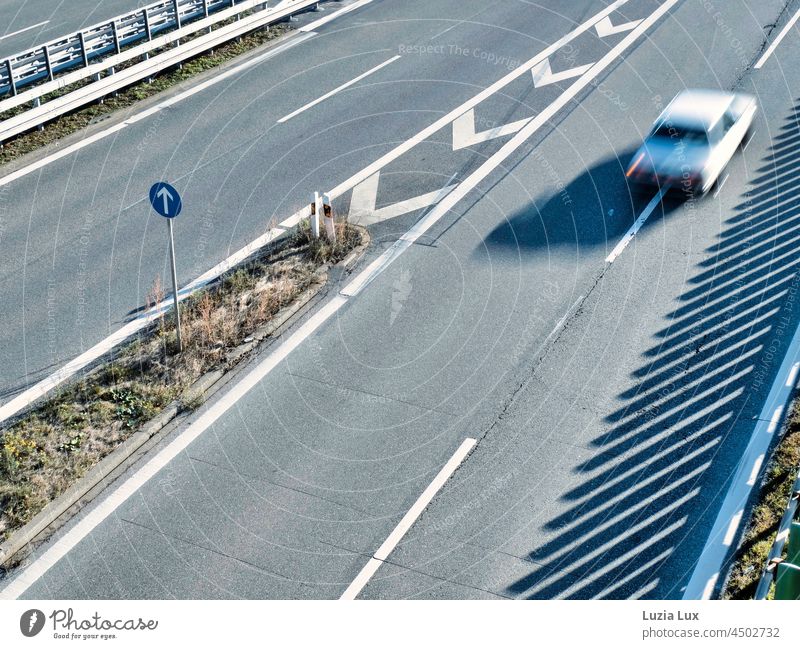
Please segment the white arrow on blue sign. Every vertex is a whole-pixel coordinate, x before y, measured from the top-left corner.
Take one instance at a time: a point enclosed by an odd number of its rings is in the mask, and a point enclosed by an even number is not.
[[[169,184],[164,182],[158,182],[151,187],[149,193],[149,198],[152,206],[155,211],[162,216],[168,218],[174,218],[178,216],[182,208],[182,202],[179,194],[176,189]]]

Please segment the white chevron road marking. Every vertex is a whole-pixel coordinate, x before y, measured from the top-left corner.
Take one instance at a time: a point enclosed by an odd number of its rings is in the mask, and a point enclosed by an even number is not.
[[[601,38],[633,30],[642,20],[636,20],[620,24],[615,26],[612,22],[610,17],[606,16],[595,24],[595,28],[598,34]]]
[[[456,187],[457,183],[449,185],[437,190],[378,209],[376,209],[377,194],[380,177],[380,170],[355,187],[352,192],[350,209],[348,218],[350,222],[362,225],[370,225],[403,215],[413,211],[434,205],[440,201]]]
[[[555,73],[552,72],[549,57],[542,61],[533,67],[531,71],[533,75],[534,87],[539,88],[553,83],[557,83],[568,79],[581,76],[592,67],[595,63],[590,63],[559,72]]]
[[[523,128],[532,118],[527,118],[508,124],[491,128],[476,134],[475,123],[475,114],[474,109],[471,109],[453,121],[453,149],[454,151],[492,140],[493,139],[514,134]]]

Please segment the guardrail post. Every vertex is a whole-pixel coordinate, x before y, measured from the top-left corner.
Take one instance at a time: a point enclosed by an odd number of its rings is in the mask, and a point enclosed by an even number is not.
[[[181,23],[179,7],[179,0],[173,0],[173,5],[175,16],[176,26],[177,30],[181,28]]]
[[[113,39],[116,53],[119,54],[121,50],[116,20],[111,22]]]
[[[49,46],[45,45],[43,48],[44,56],[45,60],[45,64],[48,76],[48,80],[51,81],[54,79],[53,74],[52,65],[50,57]]]
[[[237,12],[235,19],[237,22],[241,20],[241,14]],[[236,37],[235,42],[237,43],[241,42],[241,36],[237,36],[239,37]],[[235,4],[235,0],[231,0],[231,6],[232,8]]]
[[[152,32],[150,23],[149,12],[147,6],[143,10],[143,18],[147,40],[150,41],[152,40]]]
[[[79,38],[84,67],[88,67],[89,63],[88,58],[88,54],[86,49],[85,36],[83,32],[79,32]]]
[[[208,0],[202,0],[203,4],[203,9],[204,17],[209,17]],[[210,24],[207,29],[207,33],[211,34],[212,30],[212,26]],[[213,54],[213,51],[210,52]]]
[[[181,24],[179,4],[179,0],[173,0],[173,5],[175,16],[176,25],[176,29],[180,29],[182,25]],[[175,42],[175,47],[180,46],[180,39],[178,38]],[[183,64],[179,63],[177,67],[181,71],[183,68]]]
[[[146,6],[143,10],[143,18],[145,30],[148,42],[152,41],[152,31],[150,22],[149,11]],[[144,61],[149,60],[150,56],[149,51],[144,53]],[[152,77],[148,77],[146,81],[149,84],[151,84],[153,79]]]
[[[10,59],[6,59],[5,64],[9,81],[10,93],[12,97],[17,95],[17,91],[15,81],[13,77],[13,72],[12,65]]]
[[[34,108],[38,108],[41,104],[41,98],[37,96],[34,100],[33,105],[34,103]],[[44,124],[39,124],[36,129],[40,132],[44,130]]]
[[[116,20],[111,21],[113,41],[115,48],[116,53],[119,54],[121,50]],[[108,73],[111,75],[115,74],[115,66],[111,66],[108,70]],[[119,93],[115,92],[111,96],[116,97]]]

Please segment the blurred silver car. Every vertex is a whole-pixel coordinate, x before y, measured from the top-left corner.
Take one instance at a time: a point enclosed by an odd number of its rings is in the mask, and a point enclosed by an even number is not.
[[[712,90],[684,90],[677,95],[663,111],[629,165],[626,175],[632,181],[683,190],[694,193],[705,193],[712,187],[750,130],[756,111],[756,99],[750,95]]]

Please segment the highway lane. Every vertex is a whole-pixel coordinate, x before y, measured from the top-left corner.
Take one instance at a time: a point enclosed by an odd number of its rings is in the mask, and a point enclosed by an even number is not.
[[[452,1],[423,6],[382,2],[365,7],[323,28],[323,34],[83,149],[1,188],[2,201],[13,208],[13,218],[6,220],[0,254],[11,261],[0,271],[0,296],[5,304],[21,305],[3,314],[8,325],[0,335],[0,402],[117,330],[128,314],[142,304],[159,270],[167,270],[161,221],[150,210],[144,197],[155,176],[169,177],[183,193],[187,212],[177,225],[180,283],[188,282],[264,231],[272,218],[281,221],[306,201],[310,190],[335,186],[506,74],[511,66],[541,50],[554,33],[567,33],[574,24],[555,10],[556,1],[539,9],[548,20],[537,19],[510,0],[476,7]],[[443,151],[413,153],[384,175],[379,200],[388,203],[435,189],[454,173],[466,173],[477,158],[467,149],[452,157],[449,142],[442,165],[430,160]],[[403,51],[401,59],[304,114],[282,125],[276,120]],[[529,116],[534,107],[501,97],[490,99],[487,108]],[[467,51],[483,31],[486,44],[482,50],[494,57],[449,56],[450,45]],[[557,90],[554,85],[537,94],[536,102],[548,102]],[[514,93],[530,94],[528,79],[520,79]],[[600,44],[598,38],[588,39],[586,57]],[[413,53],[423,46],[438,48],[422,57]],[[602,6],[595,2],[581,8],[581,16]],[[430,40],[455,21],[456,27],[437,40]],[[438,173],[422,176],[415,170],[431,168]],[[479,116],[478,130],[491,125]],[[401,176],[404,166],[415,176]],[[86,135],[108,127],[106,122]]]
[[[760,295],[724,294],[742,267],[740,242],[729,253],[719,252],[720,227],[742,230],[738,195],[730,190],[747,186],[749,165],[760,162],[793,101],[770,84],[760,90],[766,119],[744,156],[733,163],[725,192],[690,209],[668,202],[609,270],[603,261],[648,199],[628,194],[621,167],[657,111],[656,104],[687,84],[732,86],[747,63],[730,56],[730,41],[700,39],[718,19],[686,2],[539,143],[511,158],[477,203],[466,201],[240,400],[220,420],[94,530],[25,595],[30,597],[245,596],[337,597],[465,436],[480,437],[477,449],[363,593],[366,597],[679,596],[720,499],[718,488],[749,433],[747,418],[760,409],[764,389],[740,374],[763,352],[757,332]],[[723,14],[751,58],[761,45],[761,29],[776,6],[729,6]],[[414,222],[413,214],[372,229],[389,240]],[[733,328],[733,342],[711,346],[704,356],[695,342],[718,337]],[[770,221],[747,223],[755,240],[764,240]],[[715,319],[716,301],[729,299],[729,319]],[[448,143],[444,137],[421,148],[424,156]],[[767,236],[763,256],[775,248]],[[765,298],[782,299],[767,286]]]

